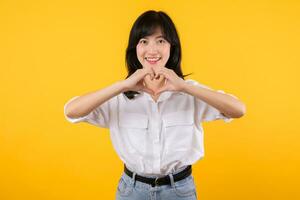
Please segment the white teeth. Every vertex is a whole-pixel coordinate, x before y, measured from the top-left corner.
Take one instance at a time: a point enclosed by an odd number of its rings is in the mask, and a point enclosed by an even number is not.
[[[146,60],[153,61],[157,61],[161,58],[160,57],[154,58],[150,58],[146,57]]]

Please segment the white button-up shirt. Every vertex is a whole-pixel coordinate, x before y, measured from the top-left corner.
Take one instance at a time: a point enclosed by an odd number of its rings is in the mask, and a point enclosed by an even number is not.
[[[110,129],[110,135],[113,146],[117,154],[129,169],[141,175],[156,176],[160,177],[169,173],[179,171],[187,165],[193,164],[204,156],[204,150],[202,122],[222,119],[227,123],[233,120],[220,113],[220,111],[201,100],[195,97],[183,92],[166,91],[161,93],[156,103],[148,93],[140,91],[140,95],[135,96],[132,100],[128,99],[123,93],[118,94],[102,104],[87,115],[79,118],[70,118],[65,115],[66,119],[71,123],[86,122],[99,127]],[[187,79],[187,83],[210,89],[210,88],[191,79]],[[67,104],[79,96],[75,96],[66,103],[64,107],[64,113]],[[217,92],[226,93],[221,90],[217,90]],[[236,98],[233,94],[229,94]]]

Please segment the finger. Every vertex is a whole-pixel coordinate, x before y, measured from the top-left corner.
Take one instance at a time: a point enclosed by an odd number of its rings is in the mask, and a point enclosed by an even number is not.
[[[158,95],[163,92],[168,90],[168,86],[164,86],[162,87],[155,92],[153,93],[156,95]]]
[[[142,78],[145,78],[146,76],[150,76],[151,81],[153,76],[152,74],[152,70],[149,68],[145,68],[147,67],[143,68],[143,71]]]
[[[169,84],[167,79],[165,79],[163,86],[157,90],[156,90],[155,94],[157,95],[165,91],[169,91],[170,89],[170,84]]]
[[[155,68],[154,70],[153,68],[154,76],[155,80],[156,79],[158,74],[157,72],[159,71]]]
[[[154,95],[155,92],[152,90],[148,88],[144,87],[143,89],[142,87],[142,91],[146,92],[152,95]]]
[[[149,67],[149,70],[151,75],[151,79],[152,81],[155,77],[155,72],[153,68],[151,67]]]
[[[151,79],[152,81],[155,77],[155,72],[153,68],[151,66],[150,70],[151,68]]]
[[[155,77],[155,79],[159,79],[161,75],[164,75],[165,77],[165,72],[161,70],[159,71],[157,71]]]
[[[153,79],[154,79],[155,71],[154,72],[153,67],[148,64],[145,64],[144,67],[148,70],[150,70],[153,75]]]
[[[158,79],[160,75],[158,70],[155,70],[155,74],[154,78],[157,79]]]
[[[151,79],[152,81],[155,77],[154,73],[152,71],[150,74]]]
[[[157,78],[158,80],[162,80],[166,78],[165,77],[163,74],[160,74]]]
[[[153,70],[151,69],[153,68],[150,68],[148,74],[150,75],[150,79],[153,80],[155,75],[154,74]]]
[[[164,69],[162,69],[159,73],[163,74],[166,79],[171,79],[172,77],[169,73],[169,72]]]

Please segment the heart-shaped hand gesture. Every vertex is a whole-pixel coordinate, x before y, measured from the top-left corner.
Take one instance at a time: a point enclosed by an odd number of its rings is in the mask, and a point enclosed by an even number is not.
[[[166,67],[160,67],[155,69],[154,68],[155,78],[157,78],[160,76],[164,76],[165,80],[166,78],[165,83],[162,87],[155,91],[154,92],[155,95],[159,95],[161,93],[165,91],[183,91],[185,81],[176,74],[173,70]]]
[[[123,82],[125,89],[126,90],[139,91],[143,91],[148,93],[152,95],[154,95],[154,91],[146,87],[144,83],[144,78],[148,75],[150,75],[151,80],[154,79],[154,73],[153,69],[149,68],[143,68],[141,69],[137,69],[132,75],[125,80]]]

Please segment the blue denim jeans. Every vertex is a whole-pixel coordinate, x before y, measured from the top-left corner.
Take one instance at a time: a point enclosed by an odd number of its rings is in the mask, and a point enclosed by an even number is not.
[[[116,200],[196,200],[197,198],[196,189],[194,181],[194,177],[191,175],[179,181],[174,182],[173,173],[169,174],[171,182],[169,185],[161,185],[152,187],[151,185],[135,180],[136,173],[134,172],[132,178],[128,176],[125,172],[123,172],[118,184],[116,196]]]

